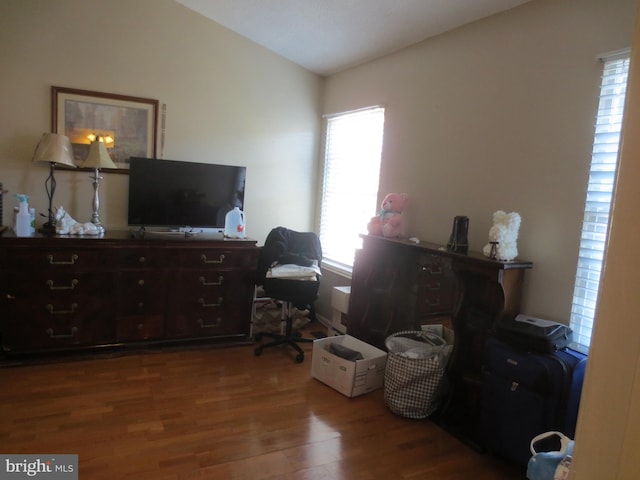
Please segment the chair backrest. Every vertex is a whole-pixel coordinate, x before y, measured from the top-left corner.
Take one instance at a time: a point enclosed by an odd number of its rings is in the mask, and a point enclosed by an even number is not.
[[[257,276],[258,284],[262,284],[266,276],[267,271],[275,262],[288,263],[298,263],[303,264],[309,260],[317,260],[319,267],[322,260],[322,250],[320,240],[317,234],[313,232],[299,232],[282,227],[276,227],[269,233],[261,250],[259,259]]]

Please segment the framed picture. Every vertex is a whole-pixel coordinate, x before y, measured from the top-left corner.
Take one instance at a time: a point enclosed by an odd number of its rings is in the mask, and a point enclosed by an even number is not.
[[[111,158],[118,169],[105,169],[101,171],[128,173],[129,167],[129,158],[133,156],[155,158],[156,154],[156,135],[159,100],[52,86],[52,132],[68,136],[72,144],[76,165],[83,170],[82,165],[88,154],[91,141],[100,136],[104,141]]]

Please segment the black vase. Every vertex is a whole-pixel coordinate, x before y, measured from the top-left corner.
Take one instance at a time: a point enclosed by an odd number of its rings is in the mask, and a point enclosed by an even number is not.
[[[452,232],[447,247],[448,251],[459,253],[468,253],[468,239],[467,237],[468,233],[469,219],[465,216],[456,216],[454,219]]]

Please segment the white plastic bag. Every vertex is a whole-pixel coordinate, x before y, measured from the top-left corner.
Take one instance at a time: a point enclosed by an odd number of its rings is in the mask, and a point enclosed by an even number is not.
[[[574,442],[562,433],[557,431],[549,431],[536,436],[531,440],[530,447],[532,456],[528,463],[527,470],[527,479],[532,480],[567,480],[569,475],[572,453]],[[560,443],[560,450],[556,451],[542,452],[537,452],[535,448],[536,443],[543,440],[555,436],[559,437]]]

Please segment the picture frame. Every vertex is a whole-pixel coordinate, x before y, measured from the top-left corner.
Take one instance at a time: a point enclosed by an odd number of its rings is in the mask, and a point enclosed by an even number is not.
[[[159,101],[154,99],[55,86],[52,86],[52,132],[68,136],[72,144],[74,160],[79,170],[94,170],[90,168],[83,168],[82,164],[87,157],[91,141],[88,136],[92,134],[107,138],[106,146],[111,158],[116,165],[117,169],[102,169],[101,172],[128,173],[129,167],[129,158],[133,156],[155,158],[156,154],[158,114]]]

